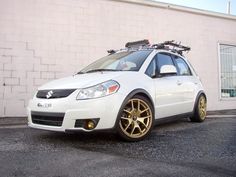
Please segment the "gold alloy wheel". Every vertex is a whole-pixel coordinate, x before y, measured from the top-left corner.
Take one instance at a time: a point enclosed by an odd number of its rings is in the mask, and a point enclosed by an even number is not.
[[[198,106],[199,117],[203,120],[205,119],[206,115],[206,106],[207,108],[206,98],[203,96],[202,95],[199,99]]]
[[[134,99],[130,99],[124,108],[120,119],[119,125],[121,129],[124,134],[131,138],[138,138],[142,137],[149,132],[150,129],[152,125],[153,117],[152,111],[150,107],[144,100],[137,98],[132,98]]]

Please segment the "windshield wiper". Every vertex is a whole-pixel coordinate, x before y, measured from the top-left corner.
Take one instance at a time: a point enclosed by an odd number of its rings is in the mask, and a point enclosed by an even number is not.
[[[84,73],[98,72],[103,71],[122,71],[122,70],[108,69],[92,69],[94,70],[90,70]]]

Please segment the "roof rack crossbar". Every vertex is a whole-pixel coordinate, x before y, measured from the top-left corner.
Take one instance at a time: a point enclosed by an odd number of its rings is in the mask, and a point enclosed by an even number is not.
[[[143,39],[145,40],[142,40],[131,42],[126,43],[124,51],[125,50],[129,50],[146,49],[161,49],[169,51],[176,53],[180,54],[178,55],[183,55],[183,52],[187,51],[187,52],[191,50],[191,48],[187,46],[181,45],[181,43],[177,43],[173,40],[169,41],[166,41],[162,43],[158,43],[156,44],[150,45],[149,41],[147,39]],[[117,52],[117,51],[121,51],[123,49],[118,50],[114,50],[113,49],[106,51],[110,54],[108,55],[111,55]]]
[[[179,44],[177,43],[173,40],[169,41],[166,41],[162,43],[154,44],[151,46],[154,48],[159,49],[170,50],[170,51],[180,54],[181,56],[183,52],[186,51],[190,51],[191,49],[190,47],[182,45],[179,42]],[[173,48],[170,48],[171,47]]]

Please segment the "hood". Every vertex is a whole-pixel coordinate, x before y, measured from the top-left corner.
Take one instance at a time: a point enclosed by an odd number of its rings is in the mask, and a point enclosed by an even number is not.
[[[43,85],[39,88],[39,90],[58,89],[71,89],[84,88],[92,86],[115,78],[127,72],[99,72],[83,74],[79,74],[72,76],[54,80]]]

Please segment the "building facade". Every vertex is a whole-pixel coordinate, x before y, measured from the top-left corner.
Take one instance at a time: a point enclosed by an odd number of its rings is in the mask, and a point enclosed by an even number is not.
[[[28,101],[34,94],[39,86],[53,79],[74,74],[82,68],[93,61],[107,54],[107,49],[117,49],[122,48],[127,41],[131,41],[143,39],[148,39],[153,43],[160,42],[173,39],[191,47],[192,50],[186,55],[194,67],[201,79],[205,87],[208,98],[208,110],[236,109],[236,16],[222,14],[188,8],[167,4],[144,0],[32,0],[0,0],[0,117],[17,116],[25,116]]]

